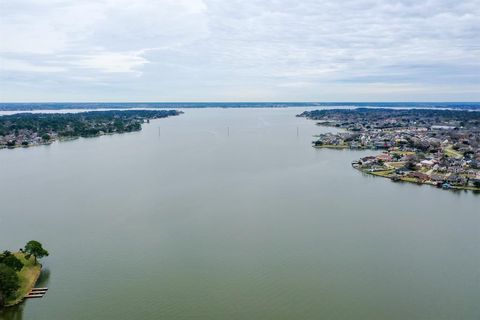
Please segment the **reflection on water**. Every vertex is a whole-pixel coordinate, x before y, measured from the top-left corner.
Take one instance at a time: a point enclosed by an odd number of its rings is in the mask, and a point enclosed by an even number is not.
[[[22,320],[23,318],[23,310],[25,306],[24,303],[23,303],[18,304],[18,305],[0,310],[0,313],[1,319],[10,320]]]
[[[37,281],[36,286],[37,287],[48,287],[48,285],[50,277],[51,272],[50,271],[48,268],[42,268],[42,271]]]

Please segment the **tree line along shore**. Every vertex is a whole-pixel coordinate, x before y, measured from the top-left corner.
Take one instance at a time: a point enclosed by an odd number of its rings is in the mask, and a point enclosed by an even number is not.
[[[297,116],[316,120],[318,125],[339,128],[341,132],[320,134],[312,143],[315,148],[348,149],[366,149],[383,151],[379,154],[365,157],[352,162],[353,167],[365,173],[388,178],[394,181],[402,181],[432,185],[445,189],[457,189],[480,191],[480,112],[455,110],[405,109],[374,109],[361,108],[357,109],[340,109],[307,111]]]
[[[181,114],[181,111],[173,110],[109,110],[107,111],[93,111],[74,113],[22,113],[0,116],[0,148],[8,148],[25,147],[48,144],[52,143],[53,141],[75,139],[81,137],[94,137],[102,135],[140,131],[143,123],[148,122],[152,119],[164,118]]]

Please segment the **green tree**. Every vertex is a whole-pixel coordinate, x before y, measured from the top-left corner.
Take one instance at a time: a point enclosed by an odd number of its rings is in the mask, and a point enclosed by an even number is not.
[[[402,157],[402,155],[398,153],[393,153],[392,157],[395,161],[399,161]]]
[[[41,243],[37,241],[33,240],[30,240],[25,246],[24,251],[26,254],[26,258],[28,259],[33,255],[35,260],[35,264],[37,263],[37,259],[44,257],[49,255],[48,251],[43,248]]]
[[[19,271],[23,268],[24,264],[14,255],[9,251],[4,251],[0,256],[0,263],[2,263],[11,268],[15,271]]]
[[[18,276],[15,271],[11,268],[2,263],[0,265],[0,307],[4,306],[7,299],[13,296],[20,286]]]

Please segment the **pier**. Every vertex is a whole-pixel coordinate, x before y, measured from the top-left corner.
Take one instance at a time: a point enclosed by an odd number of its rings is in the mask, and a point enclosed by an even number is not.
[[[48,290],[48,288],[44,287],[46,288],[32,288],[29,293],[24,297],[26,298],[41,298],[45,295]]]

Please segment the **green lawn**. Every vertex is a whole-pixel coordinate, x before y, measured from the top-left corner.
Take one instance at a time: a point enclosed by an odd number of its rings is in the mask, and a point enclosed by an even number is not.
[[[392,154],[397,153],[395,154],[404,155],[415,155],[416,153],[412,151],[391,151]]]
[[[313,147],[317,148],[321,148],[338,149],[345,149],[349,148],[349,145],[344,144],[340,145],[333,145],[326,144],[322,145],[316,145]]]
[[[454,150],[450,147],[444,149],[444,152],[447,156],[457,158],[462,158],[463,156],[462,154]]]
[[[396,169],[400,168],[404,166],[406,162],[402,161],[403,162],[386,162],[386,166],[387,165]]]
[[[394,170],[386,170],[384,171],[377,171],[373,172],[365,171],[367,173],[374,175],[383,177],[390,178]]]

